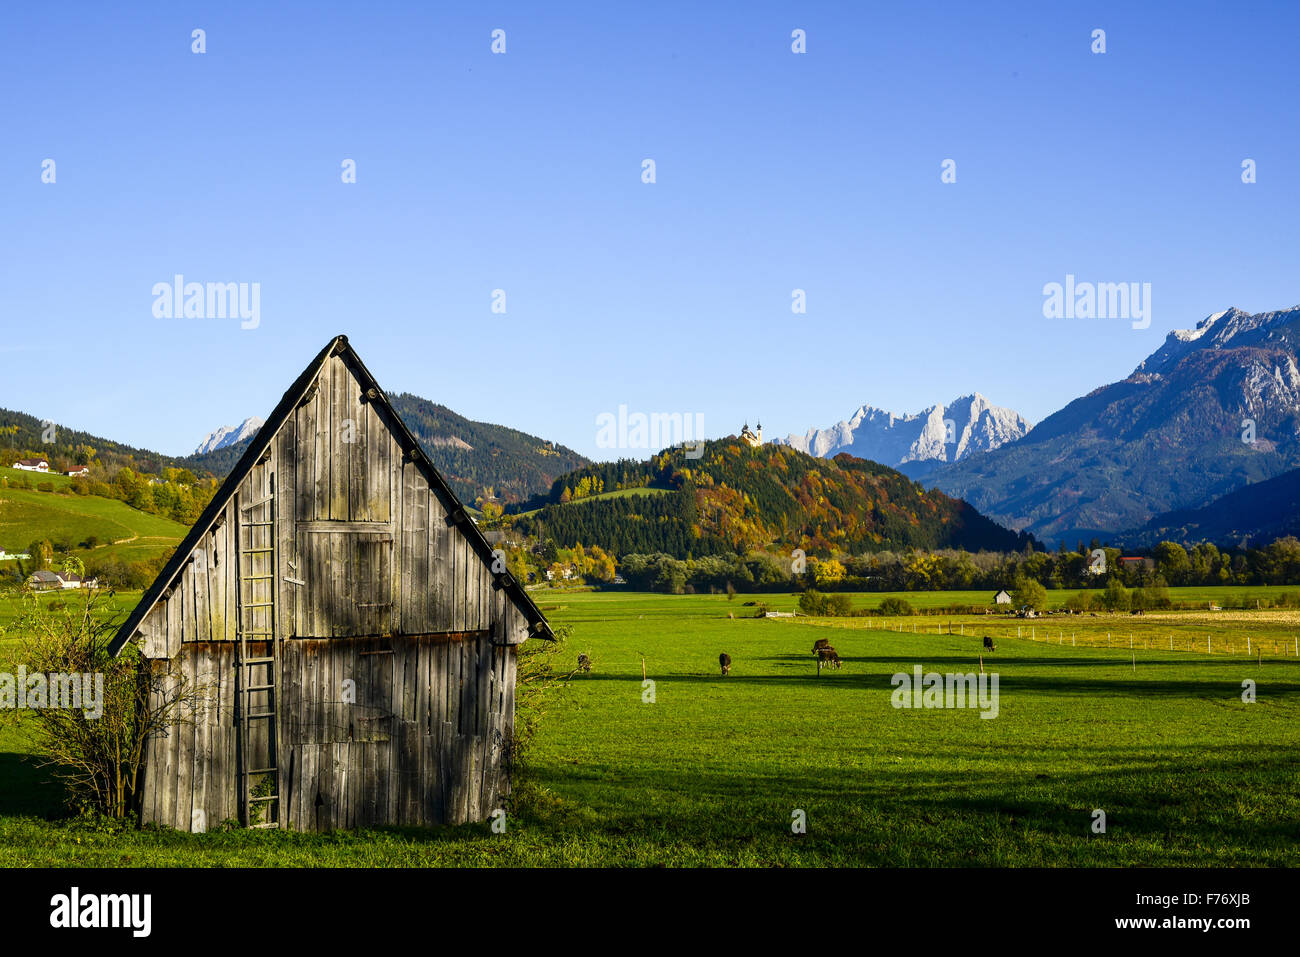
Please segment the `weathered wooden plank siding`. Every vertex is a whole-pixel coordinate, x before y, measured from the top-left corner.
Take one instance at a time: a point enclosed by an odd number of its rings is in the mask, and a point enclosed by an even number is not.
[[[403,451],[386,407],[369,396],[348,362],[336,354],[324,362],[313,386],[272,437],[265,458],[251,468],[164,596],[140,625],[141,650],[171,694],[183,680],[204,693],[186,723],[150,740],[141,806],[143,820],[187,830],[243,817],[239,769],[272,763],[272,721],[251,722],[248,740],[241,741],[238,640],[241,631],[274,632],[282,653],[274,691],[278,708],[279,819],[284,826],[310,831],[393,823],[427,825],[486,819],[508,793],[508,755],[513,728],[516,645],[527,636],[527,620],[505,592],[495,588],[489,560],[448,517],[458,505],[429,483],[421,466]],[[272,691],[250,694],[252,712],[272,707]],[[271,652],[260,634],[249,639],[250,657]],[[250,684],[262,684],[265,671],[252,670]]]

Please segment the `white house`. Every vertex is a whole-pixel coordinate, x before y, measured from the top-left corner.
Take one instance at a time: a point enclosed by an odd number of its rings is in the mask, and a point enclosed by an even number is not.
[[[27,459],[21,459],[14,463],[13,468],[20,470],[43,472],[49,472],[49,464],[47,460],[39,458],[31,458]]]
[[[1011,595],[1004,589],[995,594],[994,603],[1000,605],[1010,605],[1012,601]]]
[[[78,477],[88,475],[90,471],[88,466],[77,466],[69,470],[64,471],[63,474],[70,477]]]
[[[72,573],[56,572],[45,570],[37,570],[28,579],[29,587],[35,590],[46,590],[92,588],[97,587],[97,579],[84,579]]]

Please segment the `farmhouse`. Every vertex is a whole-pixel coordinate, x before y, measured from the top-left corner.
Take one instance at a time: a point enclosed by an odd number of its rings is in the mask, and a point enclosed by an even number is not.
[[[546,620],[492,550],[343,335],[326,346],[289,388],[181,545],[114,638],[113,654],[134,641],[155,678],[155,704],[189,682],[198,699],[187,722],[149,740],[139,807],[142,820],[196,831],[230,818],[250,826],[321,830],[390,824],[422,825],[485,820],[509,790],[517,649],[528,637],[554,639]]]
[[[1125,568],[1138,568],[1149,571],[1154,571],[1156,564],[1154,559],[1149,557],[1133,556],[1123,556],[1119,558],[1120,567]]]
[[[73,477],[85,476],[88,475],[90,471],[88,466],[77,466],[62,473],[66,476]]]
[[[57,572],[46,570],[38,570],[28,577],[27,582],[28,587],[35,591],[67,589],[92,588],[97,586],[97,579],[86,580],[75,574],[66,572]]]
[[[46,570],[38,570],[28,577],[26,586],[35,591],[54,590],[62,587],[59,577],[56,573]]]
[[[996,605],[1010,605],[1012,602],[1012,597],[1005,589],[1001,590],[995,595],[993,600]]]
[[[41,458],[27,458],[18,460],[14,463],[13,468],[20,470],[24,470],[42,472],[49,472],[49,466],[48,460]]]

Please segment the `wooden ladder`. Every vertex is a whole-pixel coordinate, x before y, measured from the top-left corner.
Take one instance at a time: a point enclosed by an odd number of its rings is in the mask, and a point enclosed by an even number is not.
[[[243,505],[237,498],[239,540],[236,572],[239,581],[238,646],[237,672],[241,742],[239,775],[245,826],[259,828],[277,828],[280,824],[279,768],[279,696],[280,646],[276,624],[275,488],[274,474],[270,475],[270,495]],[[252,733],[256,722],[266,721],[265,747],[254,753]],[[266,652],[249,653],[249,641],[265,643]],[[261,695],[265,701],[254,703],[254,695]]]

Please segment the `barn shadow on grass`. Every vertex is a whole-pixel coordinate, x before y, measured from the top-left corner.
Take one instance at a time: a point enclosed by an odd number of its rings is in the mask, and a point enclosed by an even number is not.
[[[913,753],[892,767],[886,754],[871,767],[854,770],[824,767],[808,776],[729,772],[656,761],[630,768],[599,765],[546,768],[539,783],[565,799],[561,805],[537,812],[539,824],[560,826],[580,840],[582,833],[652,837],[666,845],[686,840],[699,845],[738,846],[789,841],[791,809],[807,812],[809,852],[835,854],[859,864],[986,864],[1029,840],[1059,863],[1071,854],[1083,863],[1111,852],[1089,841],[1141,843],[1164,863],[1285,863],[1300,838],[1300,822],[1278,804],[1288,799],[1291,750],[1281,746],[1212,748],[1192,755],[1129,754],[1126,748],[1107,746],[1080,751],[1077,768],[1065,771],[1027,759],[1022,769],[1008,771],[1004,759],[1020,755],[1017,745],[1007,745],[993,750],[989,768],[974,761],[958,777],[935,766],[919,767]],[[1092,834],[1093,809],[1107,811],[1107,836]],[[1241,801],[1255,802],[1255,812],[1242,814]]]
[[[39,767],[31,755],[0,751],[0,817],[15,816],[33,816],[52,820],[66,815],[66,792],[62,785],[53,777],[48,768]]]
[[[651,676],[663,684],[715,685],[720,688],[742,685],[767,688],[824,687],[829,690],[850,688],[895,691],[891,675],[901,672],[911,676],[915,665],[921,665],[924,672],[979,674],[979,664],[962,659],[939,660],[867,659],[844,658],[842,669],[828,669],[818,676],[815,663],[807,663],[807,672],[751,675],[743,673],[743,662],[736,662],[730,675],[664,672]],[[1142,662],[1135,677],[1097,678],[1035,675],[999,671],[998,664],[985,661],[985,672],[999,674],[999,694],[1004,697],[1016,693],[1074,695],[1145,696],[1196,699],[1219,698],[1239,698],[1242,691],[1241,678],[1259,676],[1240,667],[1222,677],[1211,680],[1153,680],[1142,676]],[[1290,698],[1300,694],[1300,683],[1268,681],[1261,691],[1269,699]],[[573,682],[640,682],[640,672],[634,675],[598,674],[584,675]],[[854,664],[883,664],[896,670],[890,672],[854,670]]]

